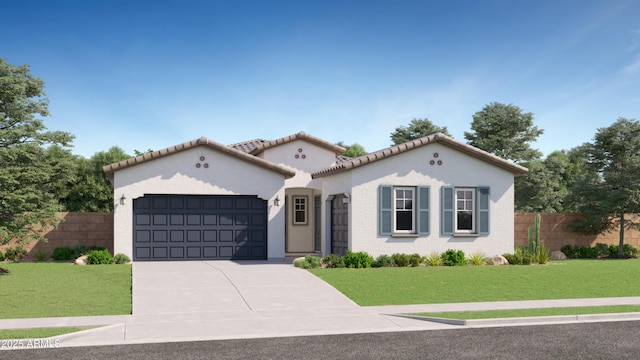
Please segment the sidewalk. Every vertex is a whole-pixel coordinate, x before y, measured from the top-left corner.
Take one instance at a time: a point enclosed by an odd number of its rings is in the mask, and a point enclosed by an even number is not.
[[[461,323],[443,323],[402,316],[409,313],[424,312],[487,310],[618,305],[640,305],[640,297],[613,298],[550,300],[414,305],[358,307],[341,307],[317,309],[285,309],[254,311],[225,311],[219,312],[133,315],[0,320],[0,329],[75,326],[101,326],[93,329],[55,337],[63,347],[211,340],[361,333],[454,329],[469,327],[505,326],[606,321],[619,321],[640,320],[640,313],[535,318],[499,319],[472,321]]]

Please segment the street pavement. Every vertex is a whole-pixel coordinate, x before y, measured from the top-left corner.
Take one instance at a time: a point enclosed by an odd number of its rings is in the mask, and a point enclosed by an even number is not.
[[[242,339],[321,335],[418,331],[539,324],[557,324],[640,320],[640,313],[481,320],[461,322],[419,318],[403,315],[418,312],[430,312],[616,305],[640,305],[640,297],[468,303],[360,307],[328,284],[306,271],[293,267],[290,262],[274,262],[195,261],[191,262],[141,262],[133,264],[133,315],[0,320],[0,329],[73,326],[96,328],[52,338],[56,346],[66,347]]]

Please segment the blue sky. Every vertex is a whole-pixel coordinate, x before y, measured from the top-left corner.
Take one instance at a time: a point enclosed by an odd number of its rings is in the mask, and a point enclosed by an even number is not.
[[[88,157],[116,144],[132,155],[133,150],[156,150],[204,136],[225,144],[256,138],[273,139],[303,131],[332,142],[360,143],[370,152],[390,145],[389,133],[414,118],[426,118],[448,129],[455,138],[464,141],[463,133],[470,130],[472,115],[491,102],[511,103],[534,115],[536,125],[546,131],[534,146],[545,153],[573,147],[591,139],[598,128],[609,126],[619,117],[640,119],[640,0],[520,1],[388,1],[278,0],[243,1],[0,0],[0,55],[13,65],[29,64],[34,75],[44,79],[52,115],[44,120],[48,128],[75,133],[74,153]]]

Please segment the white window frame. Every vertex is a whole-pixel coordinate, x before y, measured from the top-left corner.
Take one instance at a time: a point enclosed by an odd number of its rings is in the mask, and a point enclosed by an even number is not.
[[[416,187],[398,186],[394,186],[392,196],[392,206],[393,212],[392,216],[393,224],[393,233],[402,233],[413,234],[417,233],[416,226]],[[411,191],[411,230],[397,230],[397,215],[398,209],[397,205],[397,200],[399,200],[396,195],[396,190],[407,190]],[[407,198],[403,198],[404,200],[409,199]]]
[[[308,213],[309,215],[308,206],[308,196],[292,196],[292,225],[308,225]],[[304,220],[303,222],[297,221],[297,214],[299,211],[303,212]]]
[[[477,211],[476,212],[477,203],[477,199],[476,195],[477,191],[477,188],[469,187],[454,187],[454,233],[476,233]],[[471,211],[471,229],[460,229],[458,222],[458,213],[462,211]],[[458,205],[459,200],[464,202],[466,205],[470,199],[471,201],[471,209],[463,208],[465,209],[460,209]],[[466,198],[460,199],[458,197],[458,191],[469,192],[471,195],[471,199]]]

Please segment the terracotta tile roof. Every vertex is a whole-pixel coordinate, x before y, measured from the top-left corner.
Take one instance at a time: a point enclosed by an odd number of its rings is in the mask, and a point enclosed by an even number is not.
[[[272,163],[234,148],[210,140],[205,137],[201,138],[170,147],[160,150],[148,153],[132,158],[108,165],[103,167],[103,171],[109,176],[119,170],[157,159],[198,146],[205,146],[239,159],[281,174],[286,178],[290,178],[296,175],[294,171],[286,167]]]
[[[228,146],[240,151],[247,153],[251,153],[251,151],[255,150],[257,146],[258,146],[266,142],[267,142],[267,140],[261,139],[252,139],[254,140],[250,140],[242,142],[229,145]]]
[[[404,152],[420,147],[437,142],[441,144],[457,150],[471,156],[511,172],[516,176],[524,175],[528,172],[527,168],[511,162],[467,144],[463,143],[441,133],[437,133],[432,135],[427,136],[381,150],[342,162],[338,163],[334,166],[324,169],[312,174],[312,178],[317,178],[331,175],[369,164],[382,159],[391,157]]]
[[[269,148],[281,145],[297,140],[303,140],[313,144],[317,145],[326,149],[334,152],[338,156],[344,153],[346,149],[342,147],[305,133],[306,132],[298,132],[298,133],[274,140],[268,141],[262,143],[258,145],[249,153],[253,155],[257,155]]]

